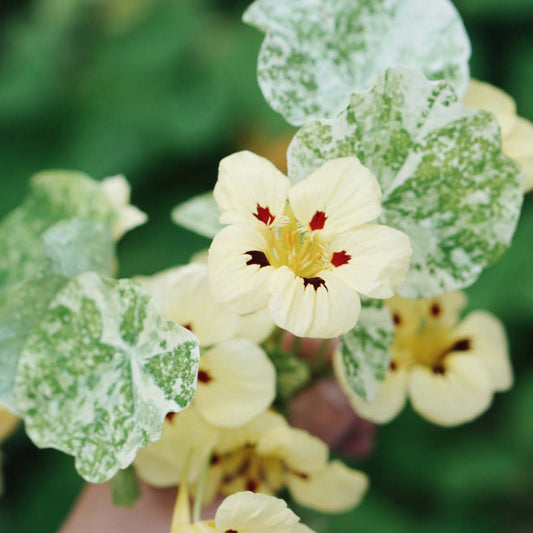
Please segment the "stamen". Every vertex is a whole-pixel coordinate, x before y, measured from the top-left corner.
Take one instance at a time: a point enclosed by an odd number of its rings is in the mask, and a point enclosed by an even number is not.
[[[265,224],[266,225],[271,225],[276,217],[271,214],[269,207],[263,207],[258,204],[256,204],[257,213],[252,213],[254,217]]]
[[[313,231],[323,229],[327,218],[324,211],[316,211],[311,220],[309,225],[311,230]]]
[[[333,253],[333,255],[331,259],[331,263],[336,267],[339,267],[346,264],[351,260],[351,256],[344,250],[342,251]]]

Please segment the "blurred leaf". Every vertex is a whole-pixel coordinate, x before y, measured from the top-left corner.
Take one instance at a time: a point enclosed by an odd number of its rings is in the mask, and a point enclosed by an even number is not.
[[[311,376],[310,370],[307,364],[297,357],[288,353],[276,350],[267,351],[269,358],[272,362],[276,370],[276,382],[277,397],[283,400],[287,400],[307,385],[310,380]]]
[[[172,220],[178,225],[205,237],[212,238],[224,227],[219,221],[220,213],[212,192],[207,192],[182,203],[172,210]]]
[[[110,481],[113,503],[118,506],[132,507],[136,502],[140,495],[140,490],[134,467],[131,465],[124,470],[120,470]]]

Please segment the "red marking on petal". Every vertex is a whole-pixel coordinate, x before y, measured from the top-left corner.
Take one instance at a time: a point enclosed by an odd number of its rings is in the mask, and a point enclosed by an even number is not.
[[[393,323],[397,326],[401,324],[402,322],[401,316],[397,313],[394,313],[392,317],[393,319]]]
[[[258,484],[255,480],[251,479],[248,479],[246,483],[246,489],[247,491],[256,492],[258,488]]]
[[[186,324],[185,324],[182,326],[192,332],[193,331],[191,322]]]
[[[308,285],[311,285],[317,292],[320,287],[324,287],[327,291],[328,290],[326,285],[325,280],[319,277],[314,277],[310,278],[303,278],[304,284],[304,290],[306,289]]]
[[[312,231],[317,230],[323,229],[327,218],[324,211],[316,211],[312,218],[310,222],[310,228]]]
[[[340,252],[335,252],[332,257],[331,262],[335,267],[339,267],[346,264],[351,260],[351,256],[344,250]]]
[[[256,203],[256,208],[257,212],[252,214],[254,217],[266,225],[271,225],[276,217],[271,214],[269,207],[263,207]]]
[[[209,383],[212,379],[208,372],[207,372],[203,370],[199,370],[198,375],[198,381],[204,383]]]
[[[467,351],[471,349],[471,340],[467,338],[457,341],[453,346],[451,351]]]
[[[442,310],[440,305],[437,303],[433,303],[433,304],[431,307],[430,312],[433,317],[438,317],[441,313]]]
[[[264,252],[260,251],[249,251],[245,253],[251,257],[246,263],[248,265],[258,265],[261,267],[271,266]]]
[[[397,363],[395,361],[391,361],[390,364],[390,370],[392,371],[396,371],[398,367]]]
[[[170,412],[168,414],[167,412],[166,419],[167,421],[172,422],[176,414],[177,413]]]
[[[442,364],[439,364],[432,368],[434,374],[439,375],[443,375],[446,373],[446,369],[445,368]]]

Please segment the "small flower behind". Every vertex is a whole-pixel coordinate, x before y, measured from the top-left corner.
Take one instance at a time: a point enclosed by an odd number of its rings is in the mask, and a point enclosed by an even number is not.
[[[305,180],[291,187],[289,180],[268,161],[250,152],[239,152],[222,160],[214,195],[221,212],[220,222],[229,225],[216,236],[209,251],[209,280],[213,296],[239,313],[253,312],[268,305],[272,318],[277,325],[300,337],[333,338],[350,330],[357,321],[360,309],[359,293],[375,298],[390,298],[403,281],[407,272],[412,252],[408,237],[403,233],[383,225],[371,224],[381,214],[381,193],[376,178],[354,156],[328,161]]]
[[[375,401],[370,405],[348,387],[344,374],[340,350],[334,355],[334,366],[337,377],[357,414],[378,423],[385,423],[393,419],[403,408],[408,396],[413,407],[421,416],[434,423],[445,426],[457,425],[473,420],[490,407],[494,392],[507,390],[512,386],[513,378],[505,333],[500,321],[492,315],[481,311],[473,312],[460,322],[460,313],[467,300],[462,292],[453,292],[434,299],[410,300],[398,297],[393,298],[387,302],[392,314],[395,325],[395,339],[392,349],[392,359],[387,377],[378,391]]]

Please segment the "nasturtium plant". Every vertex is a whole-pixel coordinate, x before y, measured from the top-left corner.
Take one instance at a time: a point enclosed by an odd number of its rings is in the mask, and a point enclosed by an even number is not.
[[[346,107],[351,93],[369,89],[387,68],[400,66],[417,68],[431,79],[446,79],[454,85],[460,94],[465,94],[469,78],[468,60],[471,52],[469,40],[459,15],[450,0],[308,0],[299,0],[287,2],[276,0],[256,0],[244,14],[243,20],[266,33],[258,61],[258,76],[259,84],[268,103],[291,124],[301,125],[313,119],[334,117]]]
[[[406,280],[398,292],[405,297],[429,297],[473,284],[485,267],[495,262],[509,246],[518,220],[523,200],[523,176],[519,165],[501,152],[501,136],[498,122],[491,113],[465,108],[459,101],[454,89],[446,82],[431,82],[415,69],[390,69],[378,81],[371,91],[353,94],[348,107],[337,118],[315,121],[301,128],[288,149],[289,176],[294,183],[302,180],[325,161],[335,158],[355,155],[377,177],[383,193],[381,222],[409,234],[413,250],[413,258]]]
[[[172,212],[172,220],[178,225],[205,237],[212,238],[225,226],[219,223],[219,213],[217,205],[212,192],[207,192],[194,197],[187,201],[175,207]]]
[[[342,365],[346,381],[349,387],[369,402],[373,401],[380,385],[386,377],[391,358],[391,346],[394,340],[394,327],[390,311],[382,300],[368,299],[362,299],[362,305],[360,317],[357,324],[352,330],[341,337],[342,345],[335,354],[335,364]]]
[[[104,482],[131,463],[138,448],[159,439],[165,415],[169,412],[178,412],[190,405],[196,389],[199,357],[198,341],[193,334],[175,323],[164,320],[157,311],[149,295],[137,283],[127,280],[114,280],[89,272],[71,280],[57,293],[37,327],[32,331],[24,346],[17,370],[14,393],[16,409],[24,417],[27,433],[38,447],[55,447],[75,457],[77,470],[90,482]]]

